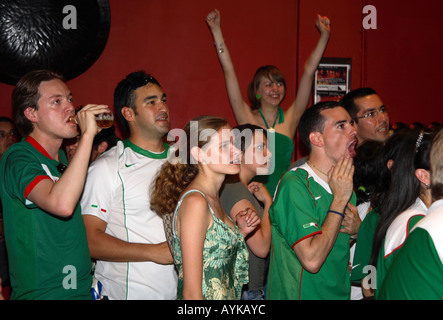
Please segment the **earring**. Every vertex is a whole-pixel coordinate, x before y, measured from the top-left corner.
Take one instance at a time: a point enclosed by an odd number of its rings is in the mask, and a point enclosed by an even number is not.
[[[257,100],[260,100],[261,99],[261,95],[259,94],[256,95]]]
[[[427,189],[428,191],[431,187],[431,185],[429,184],[425,184],[426,191]]]

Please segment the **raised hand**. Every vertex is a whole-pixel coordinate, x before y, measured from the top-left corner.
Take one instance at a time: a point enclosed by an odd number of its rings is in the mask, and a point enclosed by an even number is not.
[[[206,22],[211,29],[218,28],[220,28],[221,17],[220,12],[216,9],[215,9],[209,13],[206,18]]]
[[[344,208],[348,203],[353,191],[353,176],[354,172],[353,159],[349,157],[340,157],[335,166],[332,167],[329,173],[329,185],[333,194],[334,200],[341,204]]]
[[[317,15],[316,26],[319,31],[321,34],[321,35],[329,37],[330,33],[330,21],[328,17],[324,16]]]

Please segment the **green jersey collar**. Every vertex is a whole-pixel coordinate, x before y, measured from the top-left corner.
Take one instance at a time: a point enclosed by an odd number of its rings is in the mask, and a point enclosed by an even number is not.
[[[152,152],[144,149],[138,146],[133,143],[128,139],[125,139],[123,142],[125,148],[129,147],[130,148],[135,152],[150,158],[157,159],[163,159],[167,158],[168,153],[169,145],[163,142],[164,147],[165,149],[163,152],[159,153]]]

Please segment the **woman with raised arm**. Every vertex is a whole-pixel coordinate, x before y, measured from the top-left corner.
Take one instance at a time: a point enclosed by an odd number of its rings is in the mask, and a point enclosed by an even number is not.
[[[286,82],[284,76],[276,66],[263,66],[258,69],[248,89],[248,96],[251,108],[242,97],[240,87],[230,55],[222,34],[219,11],[216,9],[207,15],[206,21],[211,31],[219,60],[223,69],[228,96],[238,125],[249,123],[275,131],[275,146],[272,159],[274,169],[272,173],[263,180],[271,195],[273,195],[277,184],[282,175],[289,167],[292,159],[293,149],[293,141],[299,121],[309,102],[314,75],[328,42],[330,34],[330,20],[326,17],[317,16],[316,26],[320,33],[320,38],[313,52],[304,65],[304,71],[299,84],[296,98],[285,113],[280,106],[286,92]]]

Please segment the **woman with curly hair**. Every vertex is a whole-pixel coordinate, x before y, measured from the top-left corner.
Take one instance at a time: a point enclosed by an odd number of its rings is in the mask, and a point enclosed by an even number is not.
[[[240,299],[242,285],[248,282],[248,255],[244,238],[248,234],[261,222],[255,211],[247,210],[240,212],[232,219],[223,211],[219,197],[219,192],[226,174],[238,174],[240,169],[240,151],[233,146],[231,128],[225,119],[209,116],[202,116],[194,119],[185,126],[184,133],[177,143],[180,156],[165,163],[159,172],[154,184],[151,197],[151,207],[159,214],[168,219],[172,213],[172,238],[170,242],[179,277],[177,292],[177,299]]]

